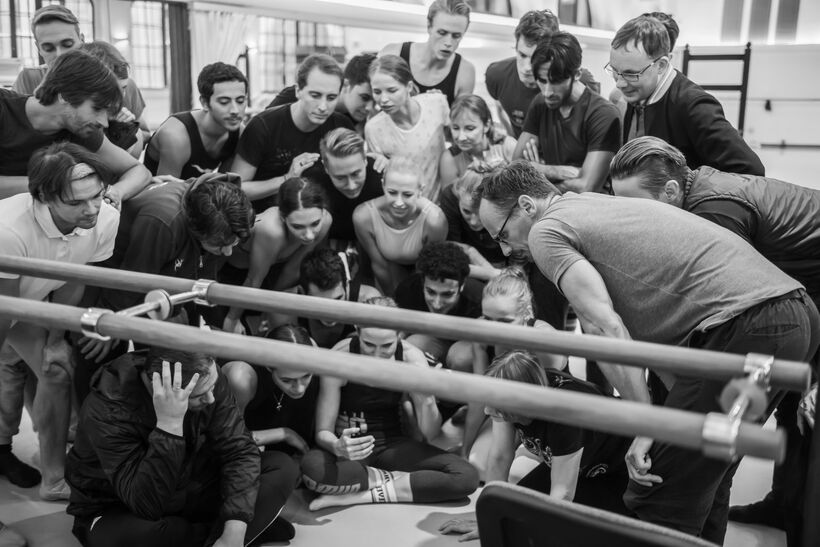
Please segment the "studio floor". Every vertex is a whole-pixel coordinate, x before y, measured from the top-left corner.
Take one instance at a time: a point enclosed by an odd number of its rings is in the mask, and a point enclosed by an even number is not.
[[[291,543],[270,545],[325,546],[348,546],[435,547],[459,544],[456,536],[442,536],[436,531],[442,523],[452,518],[472,516],[478,492],[469,498],[469,502],[428,505],[372,505],[326,510],[313,513],[307,509],[305,492],[299,491],[291,498],[283,514],[296,525],[296,537]],[[65,513],[65,503],[48,503],[39,501],[36,488],[20,489],[9,484],[4,478],[0,478],[0,520],[13,526],[26,537],[31,547],[75,547],[79,545],[70,533],[71,519]],[[819,189],[820,183],[816,175],[820,160],[820,150],[763,149],[758,151],[766,167],[768,176]],[[735,478],[731,498],[732,504],[743,504],[759,500],[769,489],[772,463],[746,457],[742,462]],[[785,547],[785,534],[765,527],[730,524],[725,545],[729,547]],[[38,450],[36,438],[26,417],[21,433],[14,440],[15,453],[25,461],[33,464]],[[453,445],[461,432],[448,423],[438,443],[444,446]],[[522,476],[534,462],[523,455],[516,459],[512,473]],[[477,446],[476,452],[480,457],[488,450],[485,443]],[[583,370],[576,361],[572,370]],[[765,427],[773,427],[772,421]],[[466,544],[478,545],[478,541]]]

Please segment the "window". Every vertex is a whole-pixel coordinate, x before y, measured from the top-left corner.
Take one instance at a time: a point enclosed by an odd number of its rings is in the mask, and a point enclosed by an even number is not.
[[[9,57],[21,59],[25,66],[38,66],[41,62],[30,27],[30,21],[36,10],[45,5],[60,4],[71,10],[79,20],[80,31],[84,36],[86,41],[94,40],[94,8],[92,0],[2,0],[0,4],[0,58]]]
[[[167,29],[167,8],[164,3],[151,1],[134,1],[131,5],[131,29],[130,36],[132,77],[143,88],[161,89],[167,87],[168,63],[168,49],[169,39]]]

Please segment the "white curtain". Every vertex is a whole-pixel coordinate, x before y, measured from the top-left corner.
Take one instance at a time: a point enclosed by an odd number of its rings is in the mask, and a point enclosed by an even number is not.
[[[195,88],[198,75],[202,68],[208,64],[219,61],[229,64],[235,64],[238,56],[245,51],[246,41],[252,30],[255,17],[251,15],[220,11],[203,10],[194,8],[191,12],[191,63],[194,104],[198,104],[198,93]]]

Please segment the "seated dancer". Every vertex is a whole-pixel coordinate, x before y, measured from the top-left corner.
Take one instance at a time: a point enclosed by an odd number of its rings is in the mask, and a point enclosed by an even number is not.
[[[265,447],[266,454],[272,451],[300,456],[306,453],[313,442],[315,410],[318,391],[318,381],[313,381],[313,374],[282,367],[275,368],[249,364],[242,361],[232,361],[222,365],[222,373],[226,377],[239,409],[244,415],[245,423],[257,445]],[[299,326],[286,324],[275,328],[266,335],[269,339],[312,346],[313,342],[305,329]]]
[[[281,187],[278,196],[279,205],[266,210],[257,216],[249,239],[237,248],[228,265],[223,270],[221,278],[227,282],[244,280],[243,286],[276,290],[285,290],[296,285],[299,278],[299,265],[304,256],[322,242],[326,237],[333,219],[328,211],[327,199],[319,186],[301,177],[289,178]],[[223,330],[230,332],[244,332],[245,328],[240,321],[244,309],[233,306],[228,312],[223,324]]]
[[[544,321],[535,318],[533,307],[533,294],[525,274],[517,269],[508,267],[484,286],[481,304],[483,319],[514,325],[522,325],[550,331],[555,329]],[[521,349],[473,342],[472,371],[477,374],[484,374],[495,356],[513,349]],[[462,451],[464,456],[468,457],[484,419],[483,409],[479,405],[469,404],[467,413]],[[567,366],[567,357],[538,351],[537,358],[544,369],[565,370]]]
[[[416,266],[417,271],[398,285],[395,292],[395,300],[400,308],[467,318],[478,318],[481,314],[481,283],[469,278],[469,260],[465,253],[453,242],[431,242],[421,250]],[[444,364],[447,368],[462,371],[472,371],[472,342],[448,340],[426,334],[412,334],[405,339],[413,345],[432,356],[436,361]]]
[[[303,480],[307,487],[320,495],[309,504],[312,511],[327,507],[374,503],[428,503],[459,499],[469,495],[478,487],[478,473],[470,464],[455,454],[450,454],[423,441],[415,440],[402,435],[400,411],[405,394],[354,383],[324,375],[320,380],[320,389],[317,409],[316,441],[319,448],[310,451],[302,460]],[[398,361],[395,366],[429,367],[423,352],[401,339],[398,331],[371,327],[357,327],[357,336],[341,341],[334,350]],[[426,439],[438,433],[441,421],[435,397],[418,393],[408,393],[419,428]],[[395,307],[395,302],[387,297],[378,297],[367,301],[372,305]]]
[[[355,131],[361,136],[364,132],[364,126],[368,118],[373,114],[374,106],[368,71],[370,66],[376,55],[369,53],[364,53],[353,57],[346,63],[343,73],[343,83],[335,109],[337,113],[347,116],[355,127]],[[266,108],[272,108],[297,102],[296,86],[292,85],[282,89]]]
[[[226,165],[235,153],[247,105],[247,77],[233,65],[217,62],[206,66],[200,71],[197,81],[197,86],[200,96],[201,109],[173,114],[162,123],[153,136],[145,152],[144,162],[153,175],[169,175],[184,179],[198,177],[207,172],[226,171]]]
[[[80,264],[100,262],[111,256],[119,222],[119,211],[102,200],[110,175],[96,156],[79,145],[61,142],[39,150],[32,155],[28,172],[29,192],[0,200],[0,248],[4,255],[52,260]],[[0,322],[0,474],[5,475],[11,483],[28,489],[41,481],[40,472],[22,462],[11,452],[12,437],[18,432],[22,415],[26,378],[25,365],[38,379],[32,417],[38,432],[42,478],[39,494],[46,501],[68,498],[69,490],[63,478],[71,401],[71,378],[75,371],[64,329],[47,328],[3,318]],[[0,272],[0,295],[9,296],[76,306],[82,298],[84,287],[80,284]]]
[[[629,513],[624,505],[622,497],[627,485],[628,477],[624,458],[631,442],[628,438],[569,425],[512,414],[503,410],[487,407],[484,412],[492,418],[492,442],[489,453],[486,481],[508,481],[517,446],[522,445],[542,462],[517,483],[562,500],[572,501],[625,515]],[[543,368],[534,355],[525,351],[510,351],[495,358],[485,376],[554,388],[558,390],[597,395],[602,395],[594,385],[574,377],[568,373]],[[445,523],[440,529],[443,533],[462,533],[461,541],[478,539],[477,521],[455,519]]]
[[[454,183],[442,190],[439,204],[448,222],[448,230],[447,239],[460,245],[469,257],[471,265],[471,278],[488,279],[497,274],[496,268],[506,266],[507,260],[498,244],[484,228],[478,217],[479,200],[477,193],[483,178],[483,171],[468,168],[463,175],[457,178]]]
[[[426,43],[405,42],[400,44],[394,43],[385,46],[378,55],[398,55],[407,63],[412,72],[412,79],[421,94],[435,89],[444,94],[449,106],[461,95],[473,93],[475,82],[475,66],[460,55],[456,51],[470,23],[470,6],[466,0],[434,0],[429,7],[427,17],[427,27],[428,39]]]
[[[385,170],[383,183],[384,195],[359,205],[354,212],[353,221],[358,241],[370,259],[378,288],[386,294],[392,294],[398,284],[410,274],[424,245],[432,242],[445,240],[447,231],[446,220],[440,208],[422,195],[424,188],[424,180],[418,164],[409,158],[394,158]]]
[[[329,210],[333,217],[333,223],[330,228],[328,239],[331,247],[338,250],[344,250],[356,246],[357,242],[353,222],[353,211],[360,204],[383,195],[381,174],[374,169],[374,159],[366,157],[364,139],[352,130],[344,128],[330,130],[320,141],[320,156],[325,172],[313,177],[313,180],[323,187],[328,198]]]
[[[441,154],[439,172],[442,188],[442,193],[472,166],[479,170],[490,170],[512,160],[517,141],[508,135],[496,133],[491,113],[484,99],[477,95],[463,95],[456,100],[451,107],[449,116],[450,132],[454,144]]]
[[[75,517],[73,532],[83,547],[165,545],[199,547],[203,545],[241,546],[293,539],[293,525],[277,517],[299,479],[298,466],[289,456],[275,451],[261,454],[247,429],[225,379],[212,356],[154,347],[147,350],[124,354],[108,364],[94,377],[92,391],[82,407],[76,440],[68,456],[66,477],[73,490],[67,512]]]
[[[443,95],[439,93],[426,93],[413,96],[416,90],[408,64],[396,55],[386,55],[375,60],[370,67],[370,80],[375,102],[379,105],[381,112],[368,121],[365,127],[365,135],[369,152],[373,154],[378,165],[395,156],[411,157],[420,166],[423,173],[424,197],[437,202],[440,187],[438,170],[441,153],[445,150],[445,127],[448,123],[449,107]]]
[[[341,69],[332,57],[322,54],[311,54],[299,66],[296,77],[297,99],[295,103],[263,111],[251,119],[240,138],[231,170],[239,175],[243,181],[242,188],[253,202],[255,211],[259,213],[276,204],[276,195],[285,180],[311,173],[319,157],[319,142],[328,131],[340,127],[353,128],[349,118],[334,111],[344,79]]]
[[[371,286],[362,284],[360,276],[352,273],[359,268],[352,263],[356,255],[325,248],[316,248],[305,256],[300,265],[299,288],[300,292],[305,295],[351,302],[364,302],[373,297],[380,296],[378,290]],[[334,321],[305,318],[298,318],[299,324],[304,327],[319,347],[331,348],[355,331],[353,325]]]

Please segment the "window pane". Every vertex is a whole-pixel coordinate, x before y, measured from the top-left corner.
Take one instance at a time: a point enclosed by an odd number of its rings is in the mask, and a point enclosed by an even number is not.
[[[165,24],[166,11],[162,3],[149,1],[134,1],[131,5],[131,28],[130,37],[132,61],[133,79],[141,88],[163,88],[167,87],[166,69],[167,35]]]

